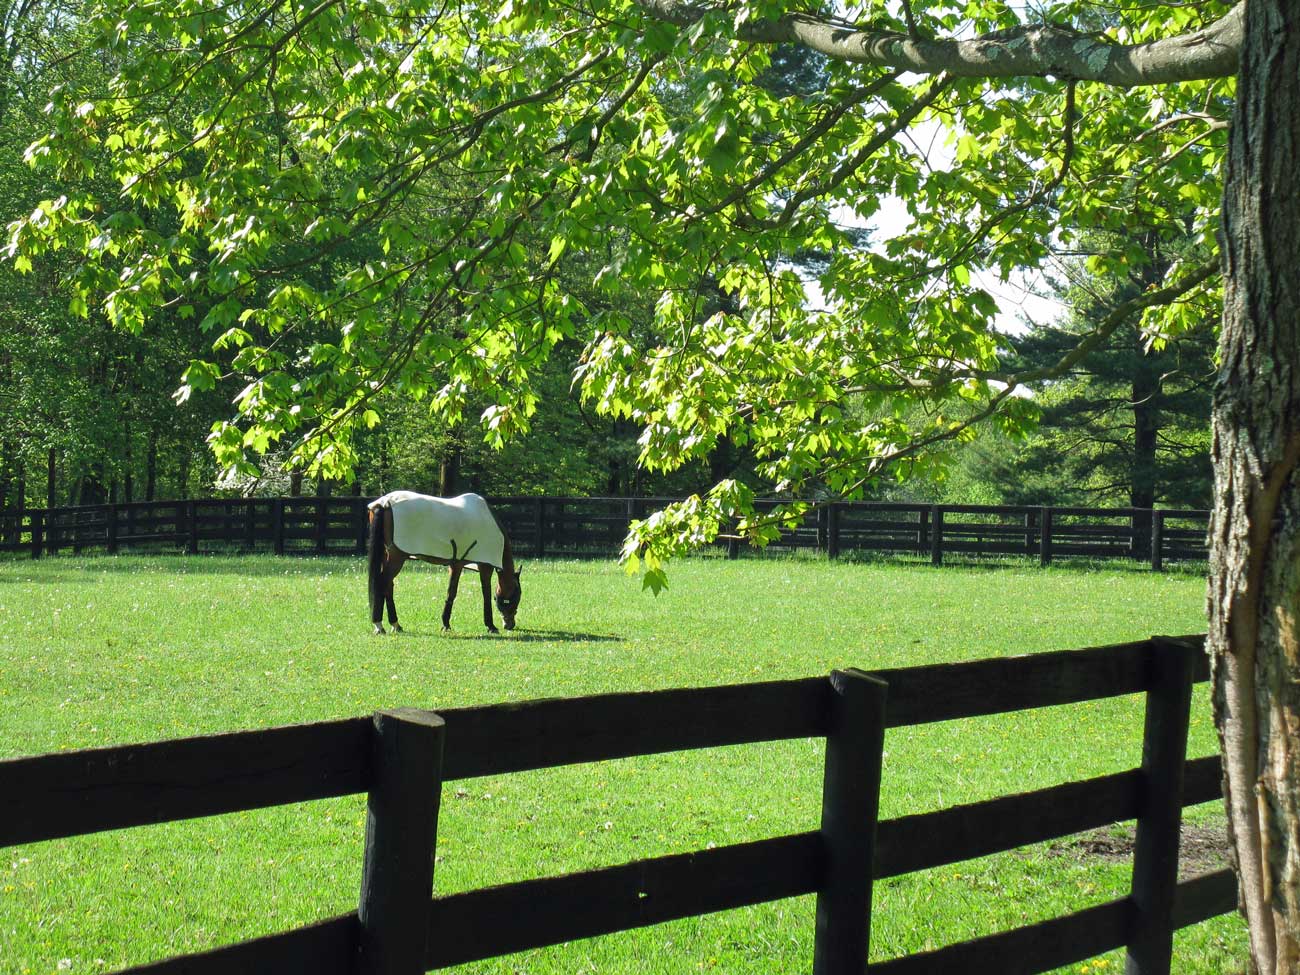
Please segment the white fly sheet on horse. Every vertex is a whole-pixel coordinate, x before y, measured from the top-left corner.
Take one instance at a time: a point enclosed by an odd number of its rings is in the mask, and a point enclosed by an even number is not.
[[[393,523],[393,544],[404,553],[448,560],[455,559],[489,565],[502,570],[505,537],[483,498],[475,494],[464,494],[454,498],[446,499],[405,491],[394,491],[368,504],[370,509],[391,508]]]

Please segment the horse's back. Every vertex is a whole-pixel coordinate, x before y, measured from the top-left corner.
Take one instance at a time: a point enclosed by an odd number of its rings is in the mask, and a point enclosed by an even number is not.
[[[476,494],[464,494],[454,498],[441,498],[408,491],[393,491],[370,503],[370,509],[390,508],[393,518],[393,544],[404,553],[448,560],[457,559],[486,563],[500,568],[503,560],[504,535],[483,498]]]

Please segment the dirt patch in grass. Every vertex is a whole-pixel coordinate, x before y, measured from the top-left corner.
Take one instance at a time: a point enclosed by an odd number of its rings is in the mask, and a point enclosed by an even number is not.
[[[1185,878],[1230,866],[1230,850],[1226,824],[1198,825],[1184,823],[1181,827],[1179,876]],[[1056,842],[1049,847],[1049,855],[1117,861],[1132,859],[1135,842],[1135,827],[1125,824],[1098,829]]]

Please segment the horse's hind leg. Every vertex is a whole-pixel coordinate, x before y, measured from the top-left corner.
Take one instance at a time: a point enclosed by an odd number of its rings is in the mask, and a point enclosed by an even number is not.
[[[385,564],[384,591],[389,623],[397,634],[403,631],[398,622],[394,598],[394,582],[405,563],[406,557],[400,554],[395,556],[391,554]]]
[[[448,589],[442,615],[443,630],[451,630],[450,624],[453,605],[457,595],[459,581],[463,568],[463,564],[451,563],[449,567],[449,576]]]

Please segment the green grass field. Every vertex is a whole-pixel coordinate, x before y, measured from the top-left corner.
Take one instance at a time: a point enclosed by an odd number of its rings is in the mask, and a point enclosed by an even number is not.
[[[491,638],[482,627],[476,580],[465,580],[450,635],[439,632],[445,573],[409,566],[396,584],[405,635],[380,639],[369,636],[363,559],[158,556],[0,561],[0,758],[351,716],[393,706],[444,708],[531,698],[809,676],[845,666],[875,669],[1063,649],[1203,630],[1204,581],[1192,575],[1109,570],[838,564],[802,559],[689,560],[672,566],[669,590],[656,600],[609,563],[543,562],[528,565],[518,631]],[[356,908],[363,838],[364,798],[359,796],[0,850],[0,973],[99,972],[274,932]],[[443,795],[435,886],[448,892],[816,828],[822,765],[821,741],[797,741],[649,757],[450,784]],[[893,817],[1134,767],[1140,759],[1141,700],[1127,698],[888,732],[880,815]],[[1065,840],[877,884],[871,957],[880,959],[1000,930],[1124,895],[1131,867],[1119,828],[1085,842]],[[813,899],[800,898],[502,958],[456,970],[465,973],[788,973],[810,970]],[[1244,926],[1233,916],[1185,930],[1176,941],[1175,971],[1223,975],[1244,970]],[[1204,685],[1197,688],[1189,755],[1211,754],[1216,744]],[[1189,810],[1189,819],[1210,842],[1199,866],[1211,868],[1222,812],[1213,804]],[[1112,955],[1067,969],[1081,973],[1122,971],[1123,956]]]

